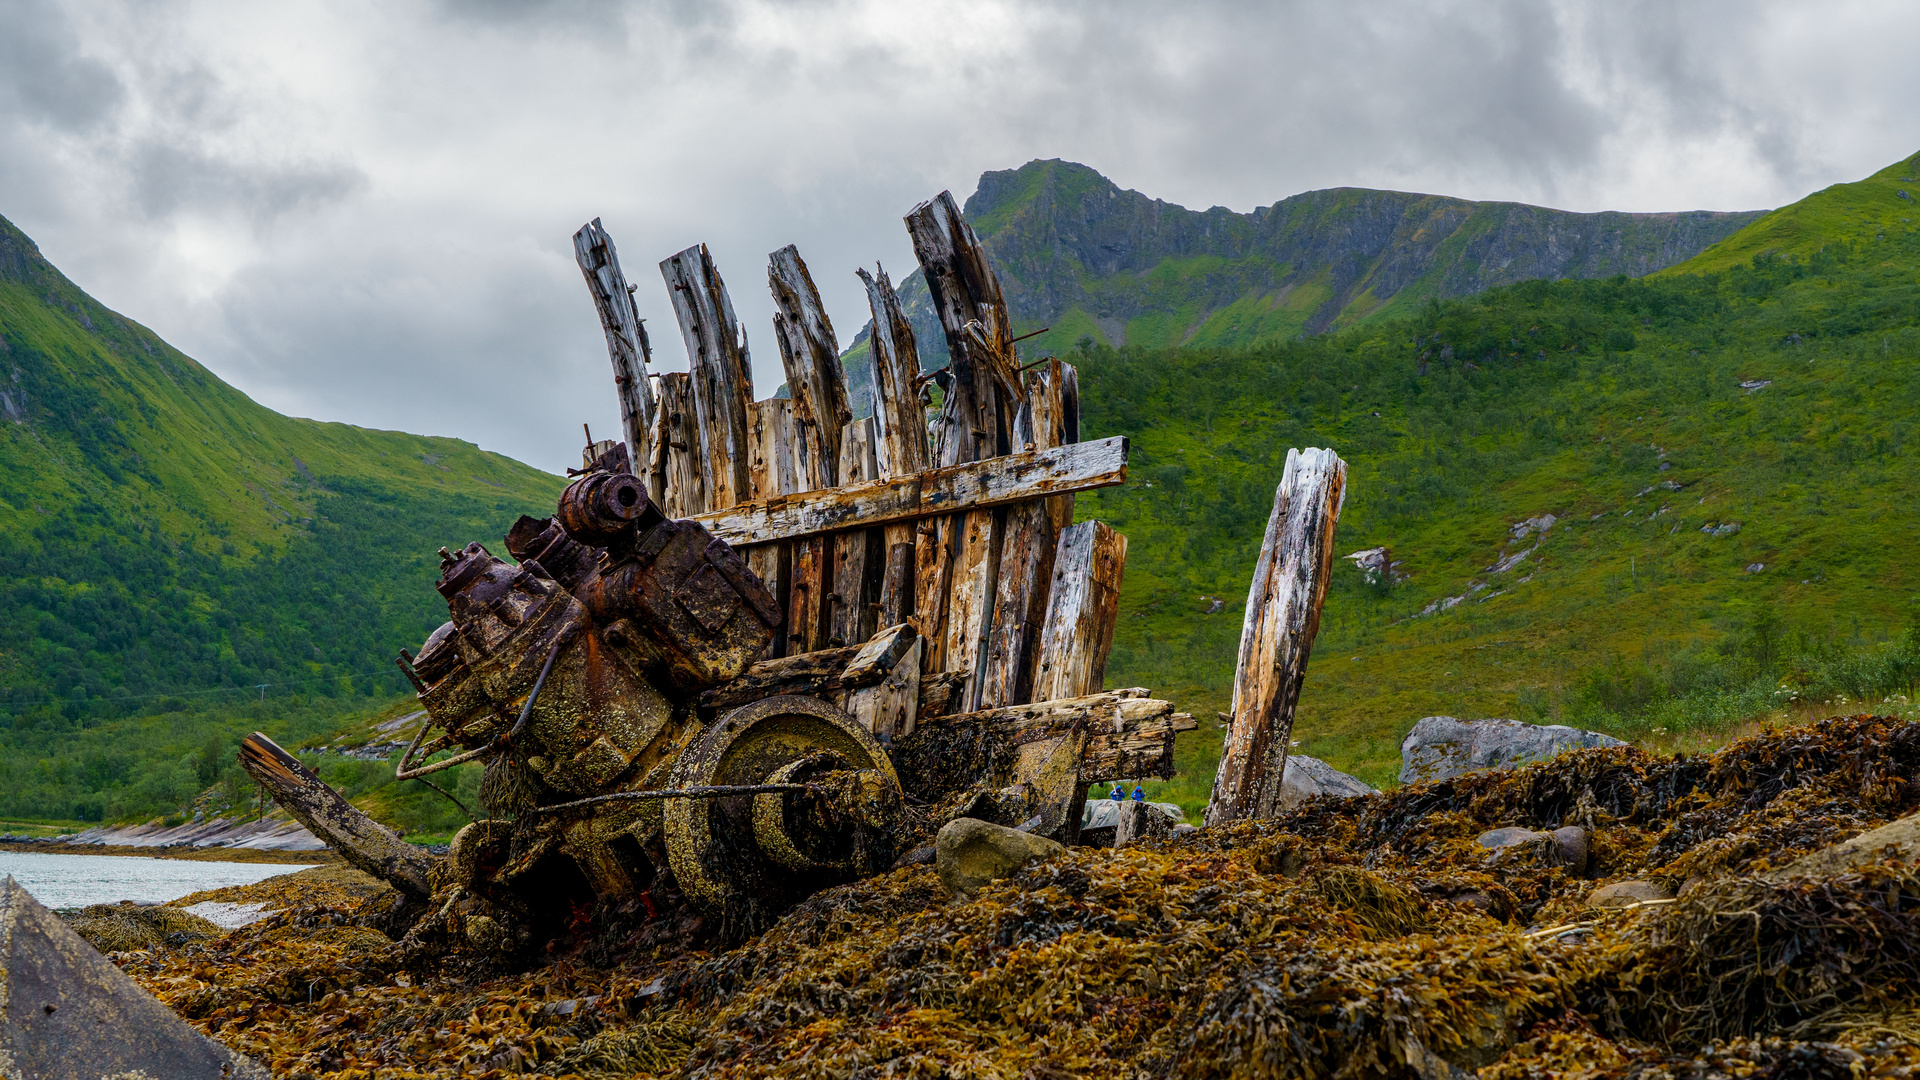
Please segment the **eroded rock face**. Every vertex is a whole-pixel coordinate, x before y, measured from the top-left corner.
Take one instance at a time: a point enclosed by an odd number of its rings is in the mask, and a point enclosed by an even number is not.
[[[1283,776],[1280,809],[1289,810],[1310,798],[1323,795],[1350,797],[1375,794],[1377,790],[1359,779],[1336,769],[1319,759],[1304,755],[1290,754],[1287,758]]]
[[[949,891],[956,895],[966,895],[992,881],[1011,875],[1028,862],[1053,856],[1065,851],[1064,846],[1049,839],[973,818],[959,818],[944,825],[936,836],[936,871]]]
[[[1398,779],[1403,783],[1437,780],[1483,769],[1515,767],[1525,763],[1549,759],[1566,750],[1624,745],[1620,740],[1598,733],[1557,725],[1536,725],[1505,719],[1463,720],[1435,715],[1418,721],[1402,744],[1403,767]]]
[[[94,1080],[109,1076],[134,1075],[183,1080],[268,1080],[269,1072],[197,1032],[141,988],[10,878],[0,884],[0,1080]]]

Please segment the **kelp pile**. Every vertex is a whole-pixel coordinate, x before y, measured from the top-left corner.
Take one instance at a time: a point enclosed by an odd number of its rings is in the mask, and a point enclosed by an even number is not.
[[[1801,873],[1797,858],[1920,808],[1920,724],[1855,716],[1747,739],[1707,758],[1656,758],[1629,747],[1577,752],[1517,771],[1469,775],[1357,800],[1315,800],[1277,821],[1215,829],[1119,850],[1075,849],[962,899],[951,899],[930,869],[917,865],[817,895],[739,947],[696,949],[625,927],[618,939],[561,940],[534,970],[495,976],[445,960],[408,969],[378,926],[392,906],[369,886],[303,885],[296,876],[194,899],[256,900],[271,889],[280,914],[224,936],[115,954],[127,971],[212,1036],[289,1076],[870,1077],[1409,1077],[1449,1080],[1477,1071],[1489,1080],[1558,1077],[1909,1077],[1920,1059],[1920,868],[1896,854],[1837,872]],[[1475,837],[1509,825],[1585,829],[1585,870],[1535,843],[1489,852]],[[1630,878],[1678,892],[1675,901],[1604,910],[1589,905],[1595,888]]]

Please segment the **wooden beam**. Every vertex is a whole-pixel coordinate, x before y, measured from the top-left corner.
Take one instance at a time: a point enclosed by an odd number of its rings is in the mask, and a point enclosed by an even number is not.
[[[1346,465],[1332,450],[1289,450],[1248,595],[1234,684],[1233,710],[1206,815],[1207,825],[1274,817],[1278,812],[1293,717],[1331,573],[1334,534],[1345,491]]]
[[[984,709],[1029,701],[1037,656],[1040,627],[1044,621],[1058,535],[1072,520],[1072,495],[1012,505],[1007,511],[997,576],[993,618],[983,662],[978,705]],[[1065,442],[1062,390],[1069,367],[1054,360],[1028,375],[1027,396],[1015,424],[1015,438],[1023,450],[1053,448]]]
[[[797,491],[801,486],[792,402],[788,399],[775,398],[753,403],[751,408],[749,437],[751,449],[749,472],[752,495],[757,500],[779,497]],[[767,544],[744,549],[741,553],[750,568],[767,586],[782,611],[787,611],[791,592],[792,553],[790,544]],[[767,657],[784,656],[788,651],[786,633],[776,633],[763,654]]]
[[[1010,335],[1010,326],[1002,291],[976,234],[948,191],[912,209],[905,220],[933,304],[948,343],[950,380],[941,412],[948,429],[937,464],[947,465],[1004,453],[1012,416],[1005,407],[1019,397],[1019,382]]]
[[[751,369],[746,340],[736,318],[722,280],[705,245],[695,245],[660,263],[688,353],[693,420],[700,437],[699,466],[708,507],[722,509],[750,499],[747,413],[753,398]]]
[[[1194,730],[1196,723],[1190,715],[1177,713],[1172,702],[1152,699],[1145,688],[1134,688],[922,720],[917,732],[896,742],[893,755],[903,783],[911,785],[913,777],[942,775],[951,781],[1005,784],[1017,779],[1008,773],[1019,759],[1019,747],[1049,741],[1077,728],[1088,735],[1080,761],[1079,783],[1084,784],[1150,776],[1171,776],[1173,761],[1173,738],[1178,732]],[[958,762],[953,749],[962,746],[1005,748],[1006,753],[978,755],[972,765],[985,771],[974,777],[951,777]]]
[[[910,477],[886,479],[831,490],[758,501],[695,515],[715,536],[737,546],[750,545],[980,509],[1115,485],[1125,482],[1128,445],[1123,435],[1092,442],[1022,453],[930,471]]]
[[[757,662],[732,681],[701,694],[700,708],[721,711],[780,694],[798,694],[825,697],[840,691],[875,684],[907,654],[917,635],[910,626],[893,626],[858,644],[812,651]]]
[[[1103,684],[1107,660],[1111,649],[1127,546],[1126,538],[1098,520],[1072,524],[1061,535],[1056,553],[1046,614],[1042,627],[1032,695],[1037,700],[1074,697],[1099,692]]]
[[[907,650],[879,681],[869,686],[851,690],[847,694],[846,710],[885,743],[912,733],[917,725],[923,643],[916,635]]]
[[[843,431],[852,418],[839,357],[837,338],[806,266],[791,244],[769,255],[768,280],[775,304],[774,325],[800,436],[810,448],[806,489],[833,487],[845,482],[837,468]]]
[[[698,459],[699,438],[692,414],[690,376],[686,373],[665,373],[657,377],[658,403],[648,475],[650,491],[657,482],[662,493],[662,505],[668,517],[682,518],[708,511]]]
[[[633,473],[646,478],[655,408],[650,376],[650,343],[617,258],[616,247],[597,217],[577,231],[573,236],[577,262],[584,276],[604,330],[613,369],[623,428]],[[650,496],[658,500],[662,492],[652,489]]]
[[[920,368],[913,331],[884,269],[876,265],[876,276],[859,269],[858,275],[866,286],[873,322],[869,341],[873,370],[873,418],[877,429],[876,454],[881,477],[897,477],[925,472],[929,466],[926,415],[917,380]]]
[[[832,535],[832,562],[833,582],[829,597],[827,645],[846,644],[868,639],[878,627],[879,595],[882,583],[884,550],[882,528],[854,529]],[[876,465],[871,445],[871,417],[851,422],[843,429],[838,473],[846,484],[875,480]]]
[[[242,741],[238,758],[245,771],[285,809],[350,864],[421,900],[433,894],[428,875],[439,860],[409,843],[356,808],[267,736],[257,731]]]

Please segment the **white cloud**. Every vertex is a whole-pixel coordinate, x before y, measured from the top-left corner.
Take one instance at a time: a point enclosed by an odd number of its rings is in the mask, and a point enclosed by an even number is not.
[[[1390,5],[1085,3],[681,2],[243,4],[101,2],[80,7],[0,3],[0,206],[85,288],[161,333],[270,406],[301,415],[459,436],[555,470],[572,461],[581,420],[612,432],[616,417],[600,335],[568,246],[572,229],[596,214],[612,229],[666,369],[685,365],[654,262],[696,241],[711,245],[750,333],[760,394],[780,382],[763,279],[766,252],[799,243],[845,342],[867,317],[853,267],[882,259],[899,278],[912,264],[899,216],[945,186],[965,197],[979,172],[1049,156],[1086,162],[1123,184],[1186,205],[1249,208],[1316,186],[1375,185],[1588,209],[1735,209],[1779,204],[1825,184],[1859,177],[1920,147],[1920,124],[1908,108],[1920,79],[1905,52],[1920,15],[1900,4],[1404,3]]]

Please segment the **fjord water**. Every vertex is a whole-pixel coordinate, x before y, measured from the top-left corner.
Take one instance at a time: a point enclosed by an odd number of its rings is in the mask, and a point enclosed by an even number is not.
[[[0,852],[0,877],[11,877],[48,908],[61,909],[128,900],[144,903],[162,903],[202,890],[248,884],[307,868],[301,865],[220,862],[136,857]]]

